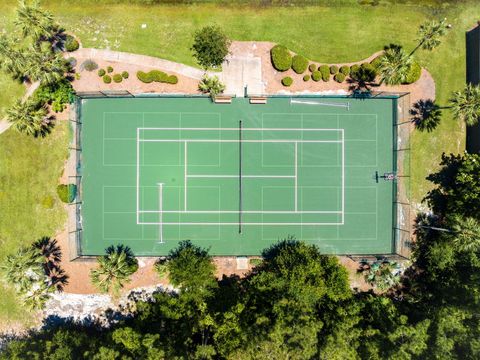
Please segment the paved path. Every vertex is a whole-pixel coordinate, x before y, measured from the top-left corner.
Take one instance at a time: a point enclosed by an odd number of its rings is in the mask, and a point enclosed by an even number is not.
[[[228,61],[222,65],[223,70],[220,76],[226,87],[225,93],[231,95],[235,95],[242,98],[245,94],[245,89],[246,87],[249,94],[257,94],[259,95],[264,94],[264,85],[262,81],[262,66],[260,57],[244,56],[239,56],[236,55],[229,57]]]

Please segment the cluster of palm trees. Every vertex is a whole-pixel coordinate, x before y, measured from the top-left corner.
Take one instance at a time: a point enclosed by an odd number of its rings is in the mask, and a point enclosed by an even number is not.
[[[14,23],[16,32],[21,34],[22,40],[18,41],[14,38],[15,34],[10,36],[4,35],[0,36],[0,68],[14,78],[21,81],[38,82],[42,85],[49,85],[57,83],[63,79],[69,70],[69,66],[62,56],[61,51],[65,35],[62,29],[55,23],[52,15],[41,8],[36,0],[31,3],[21,0],[16,11],[17,15]],[[30,100],[17,102],[7,113],[7,118],[17,130],[32,135],[44,134],[51,123],[43,104]]]

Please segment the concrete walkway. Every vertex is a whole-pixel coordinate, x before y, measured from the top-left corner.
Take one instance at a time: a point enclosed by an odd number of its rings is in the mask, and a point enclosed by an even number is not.
[[[242,56],[233,55],[222,66],[223,70],[220,76],[221,80],[226,86],[225,94],[234,95],[238,97],[243,97],[245,94],[245,89],[246,87],[249,94],[255,94],[259,95],[264,94],[264,85],[262,81],[262,65],[260,57]]]

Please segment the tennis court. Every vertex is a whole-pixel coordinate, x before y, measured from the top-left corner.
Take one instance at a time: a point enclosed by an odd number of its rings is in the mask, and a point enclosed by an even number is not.
[[[394,171],[393,150],[393,130],[396,99],[359,99],[336,97],[289,97],[269,98],[267,104],[254,105],[244,98],[233,99],[232,104],[215,104],[205,98],[164,97],[160,98],[106,98],[81,100],[82,182],[82,255],[99,255],[110,245],[119,243],[130,246],[136,255],[165,255],[181,241],[187,239],[210,250],[213,255],[256,255],[271,244],[288,236],[317,244],[324,253],[349,254],[387,254],[393,252],[393,197],[394,183],[375,176]]]

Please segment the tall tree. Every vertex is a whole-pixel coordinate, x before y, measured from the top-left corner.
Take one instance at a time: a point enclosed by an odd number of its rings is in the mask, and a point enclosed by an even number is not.
[[[191,48],[191,50],[199,65],[206,69],[213,67],[215,68],[221,66],[229,52],[230,41],[219,26],[206,26],[196,32],[194,36],[194,42]]]
[[[7,120],[12,123],[13,128],[20,132],[25,133],[28,135],[36,136],[42,133],[48,124],[47,113],[45,107],[39,107],[37,103],[31,99],[27,99],[25,102],[18,100],[11,108],[7,110]]]
[[[441,39],[446,33],[450,26],[446,21],[446,19],[443,19],[439,21],[428,21],[420,25],[418,32],[418,38],[417,36],[418,45],[414,48],[410,54],[411,56],[415,52],[420,48],[430,51],[437,47],[441,44]]]
[[[455,118],[462,120],[469,126],[475,125],[478,121],[480,116],[480,86],[478,85],[467,84],[463,90],[455,91],[452,96],[450,100],[450,106],[452,111]]]
[[[379,67],[381,79],[381,83],[385,82],[388,85],[397,85],[406,82],[413,60],[412,56],[406,53],[402,47],[397,45],[391,45],[385,49],[380,61]]]
[[[15,20],[15,24],[21,31],[24,36],[31,36],[35,43],[43,39],[49,39],[54,34],[58,27],[54,24],[53,16],[48,12],[41,8],[38,0],[34,0],[30,3],[25,0],[20,0],[17,9],[17,16]]]
[[[121,245],[114,247],[113,245],[106,249],[106,254],[97,259],[98,265],[97,269],[92,269],[90,275],[92,283],[102,292],[107,292],[111,291],[115,296],[119,295],[119,291],[127,283],[131,281],[130,276],[138,270],[138,262],[129,248]]]

